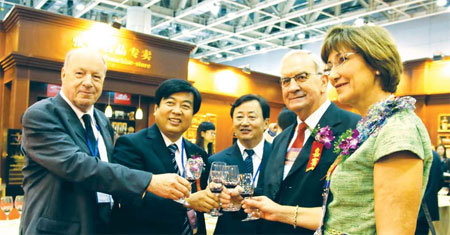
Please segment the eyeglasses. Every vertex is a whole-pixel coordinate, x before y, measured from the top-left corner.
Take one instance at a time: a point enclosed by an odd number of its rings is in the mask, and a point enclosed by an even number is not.
[[[348,53],[341,54],[341,55],[337,57],[337,62],[331,63],[333,62],[328,62],[325,67],[324,72],[326,75],[330,75],[329,74],[333,68],[337,68],[338,67],[345,63],[349,58],[349,56],[353,55],[354,54],[358,54],[354,52],[346,52]]]
[[[280,82],[283,87],[286,87],[290,85],[291,79],[295,79],[294,80],[297,84],[302,83],[309,79],[311,75],[322,75],[322,73],[315,73],[317,74],[305,72],[302,72],[297,74],[292,77],[284,77],[280,78]]]

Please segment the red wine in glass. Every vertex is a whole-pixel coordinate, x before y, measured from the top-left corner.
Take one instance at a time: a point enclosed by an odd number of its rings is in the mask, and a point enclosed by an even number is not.
[[[236,187],[238,184],[238,182],[225,182],[224,184],[227,189],[231,189]]]

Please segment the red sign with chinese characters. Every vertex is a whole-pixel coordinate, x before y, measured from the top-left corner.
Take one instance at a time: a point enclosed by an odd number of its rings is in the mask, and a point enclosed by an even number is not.
[[[53,97],[57,95],[61,89],[61,86],[59,85],[51,84],[47,84],[47,97]]]
[[[131,94],[123,93],[114,92],[114,103],[116,104],[131,105]]]

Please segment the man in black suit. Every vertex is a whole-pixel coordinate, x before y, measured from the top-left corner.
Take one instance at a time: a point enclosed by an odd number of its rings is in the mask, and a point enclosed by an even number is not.
[[[187,80],[171,79],[162,82],[156,91],[155,98],[156,105],[154,112],[156,123],[150,127],[133,134],[122,136],[116,142],[112,161],[132,168],[160,174],[167,173],[175,173],[184,174],[187,160],[198,155],[207,164],[207,154],[200,147],[191,143],[182,137],[183,133],[190,127],[194,113],[198,112],[201,102],[200,93]],[[203,213],[195,213],[194,210],[200,212],[208,212],[215,207],[219,207],[218,200],[206,187],[208,174],[205,170],[200,178],[202,190],[193,185],[193,193],[185,200],[190,204],[186,208],[181,204],[169,199],[163,198],[158,195],[150,193],[145,194],[143,205],[136,204],[134,198],[122,197],[116,197],[116,205],[113,211],[113,221],[114,231],[118,233],[131,234],[191,234],[196,232],[200,234],[206,234]],[[197,221],[196,226],[193,221]]]
[[[304,51],[291,51],[283,57],[281,68],[281,85],[284,102],[288,108],[297,114],[297,122],[284,130],[274,141],[271,155],[265,171],[271,173],[265,175],[263,193],[266,197],[259,197],[244,206],[260,208],[261,217],[271,221],[267,221],[262,228],[265,233],[291,234],[295,233],[304,234],[313,234],[319,225],[321,216],[322,194],[327,171],[337,156],[333,151],[333,147],[326,149],[323,145],[321,151],[317,151],[318,144],[311,134],[313,129],[319,126],[324,127],[329,126],[337,140],[340,135],[348,129],[355,128],[360,116],[343,110],[328,100],[327,95],[328,77],[323,74],[323,62],[311,53]]]
[[[62,85],[61,91],[56,97],[39,101],[27,109],[22,120],[23,126],[22,149],[25,156],[24,177],[23,186],[25,194],[24,210],[21,219],[20,234],[96,234],[106,232],[112,200],[110,195],[129,195],[140,199],[145,192],[150,192],[163,197],[176,199],[189,194],[189,182],[175,174],[157,175],[142,171],[130,169],[120,165],[108,163],[113,144],[113,129],[104,114],[92,106],[101,94],[106,72],[106,63],[100,53],[87,49],[74,49],[67,54],[61,73]]]
[[[232,146],[216,154],[209,158],[210,163],[217,161],[224,162],[228,165],[237,165],[240,173],[252,173],[256,184],[255,195],[261,195],[265,172],[264,170],[271,152],[271,144],[264,140],[264,132],[268,125],[270,113],[270,107],[265,99],[259,96],[250,94],[239,97],[232,105],[230,113],[233,123],[234,132],[238,140]],[[254,221],[244,222],[240,221],[247,216],[242,210],[238,212],[226,212],[218,218],[214,234],[250,234],[261,233],[259,220]],[[239,201],[243,199],[236,193],[236,196]]]

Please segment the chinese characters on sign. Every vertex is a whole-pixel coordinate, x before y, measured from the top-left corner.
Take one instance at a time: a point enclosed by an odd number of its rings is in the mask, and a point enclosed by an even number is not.
[[[150,62],[152,58],[152,52],[147,49],[138,48],[134,46],[130,48],[125,45],[125,44],[117,42],[117,40],[112,40],[108,43],[105,43],[100,46],[99,45],[99,49],[104,52],[106,61],[109,62],[116,63],[124,65],[133,66],[150,70],[151,66]],[[96,42],[89,39],[93,37],[89,37],[86,35],[82,34],[73,38],[73,48],[89,47],[96,46]]]

